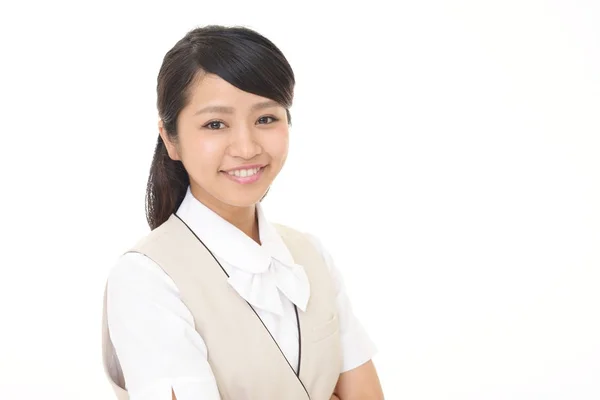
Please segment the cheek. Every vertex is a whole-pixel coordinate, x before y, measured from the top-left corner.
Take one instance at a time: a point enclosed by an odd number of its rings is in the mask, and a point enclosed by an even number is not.
[[[194,174],[205,172],[218,170],[222,160],[224,150],[222,140],[218,140],[218,138],[205,135],[194,135],[185,138],[181,141],[184,165]]]
[[[287,129],[277,132],[271,132],[271,133],[266,141],[264,146],[266,151],[274,160],[278,160],[285,161],[288,151],[289,141],[289,137]]]

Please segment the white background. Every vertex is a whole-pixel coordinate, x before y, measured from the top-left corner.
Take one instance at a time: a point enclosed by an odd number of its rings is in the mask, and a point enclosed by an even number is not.
[[[101,303],[105,277],[119,255],[145,233],[144,190],[156,136],[155,81],[164,53],[189,29],[209,23],[250,26],[271,39],[284,51],[297,75],[290,160],[265,201],[268,217],[318,235],[343,272],[356,312],[378,345],[377,365],[387,399],[600,399],[600,3],[596,1],[443,1],[369,2],[354,6],[330,2],[191,1],[113,2],[5,2],[0,9],[1,62],[0,87],[2,143],[1,170],[0,399],[110,399],[112,395],[102,372],[100,353]]]

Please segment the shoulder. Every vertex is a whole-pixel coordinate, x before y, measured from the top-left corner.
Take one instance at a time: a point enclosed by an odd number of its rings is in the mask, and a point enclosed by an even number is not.
[[[140,302],[152,295],[156,299],[174,296],[178,296],[178,291],[174,282],[162,269],[158,264],[144,254],[136,252],[127,252],[119,257],[116,262],[110,270],[107,279],[107,294],[110,300],[116,301]]]
[[[331,254],[318,236],[313,233],[299,230],[282,224],[273,224],[273,225],[281,236],[289,239],[291,238],[302,241],[313,249],[323,260],[334,282],[335,287],[339,289],[339,281],[342,279],[340,273],[335,264]]]
[[[150,248],[158,243],[156,242],[172,239],[177,240],[177,238],[173,238],[172,236],[183,231],[188,231],[184,224],[174,213],[169,218],[161,224],[148,232],[132,244],[129,251],[138,251],[145,252],[142,250]]]
[[[324,247],[318,237],[312,233],[296,229],[287,225],[276,223],[271,223],[271,224],[279,234],[283,237],[299,239],[306,241],[312,245],[317,250],[322,253],[324,251]]]
[[[293,240],[300,241],[311,246],[315,250],[324,258],[327,263],[329,255],[321,241],[317,236],[312,233],[299,230],[286,225],[276,223],[272,223],[272,225],[276,230],[286,241]]]

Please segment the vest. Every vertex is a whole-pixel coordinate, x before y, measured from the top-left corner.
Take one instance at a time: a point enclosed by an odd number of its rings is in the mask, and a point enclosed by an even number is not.
[[[153,230],[129,251],[143,254],[157,263],[174,282],[179,290],[181,298],[193,316],[196,331],[200,334],[207,346],[207,359],[215,377],[222,400],[259,400],[274,399],[299,400],[329,400],[339,377],[342,365],[338,317],[333,283],[325,261],[305,235],[288,227],[275,225],[296,263],[304,267],[310,282],[311,293],[306,312],[297,309],[299,336],[299,369],[297,375],[256,312],[227,282],[228,275],[211,253],[185,223],[173,214],[165,223]],[[102,322],[102,344],[104,371],[119,400],[129,399],[120,365],[111,341],[107,323],[105,286]]]

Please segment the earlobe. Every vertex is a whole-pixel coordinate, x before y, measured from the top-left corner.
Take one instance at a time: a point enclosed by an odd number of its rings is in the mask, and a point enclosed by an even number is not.
[[[159,133],[162,141],[166,148],[168,154],[171,159],[176,161],[180,160],[180,158],[176,147],[169,137],[164,127],[162,119],[160,119],[158,123]]]

